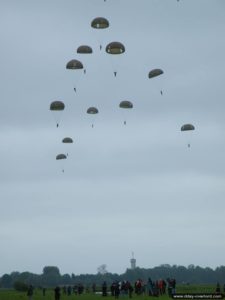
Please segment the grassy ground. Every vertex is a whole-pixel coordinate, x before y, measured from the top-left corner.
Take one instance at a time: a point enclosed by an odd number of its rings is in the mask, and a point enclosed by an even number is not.
[[[185,285],[181,285],[177,287],[177,293],[211,293],[215,292],[215,286],[205,285],[199,285],[193,286]],[[25,292],[19,292],[12,290],[0,290],[0,300],[28,300],[28,298]],[[84,294],[80,296],[74,295],[68,296],[61,293],[61,300],[103,300],[101,299],[113,300],[116,298],[109,296],[106,298],[102,298],[102,295]],[[46,295],[42,297],[42,291],[37,289],[36,288],[33,296],[33,300],[54,300],[54,294],[53,290],[49,289],[46,291]],[[143,300],[158,299],[155,297],[151,297],[144,295],[140,296],[136,296],[135,293],[132,298],[132,300]],[[157,297],[161,300],[166,300],[171,299],[166,295],[164,296]],[[128,296],[122,296],[118,299],[123,300],[129,299]]]

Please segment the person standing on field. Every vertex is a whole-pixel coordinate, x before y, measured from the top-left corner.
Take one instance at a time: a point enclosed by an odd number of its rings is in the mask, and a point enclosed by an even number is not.
[[[33,294],[33,286],[31,285],[29,285],[27,292],[28,299],[31,300],[32,300]]]
[[[55,300],[60,300],[61,293],[60,292],[60,287],[57,286],[54,290],[55,294]]]

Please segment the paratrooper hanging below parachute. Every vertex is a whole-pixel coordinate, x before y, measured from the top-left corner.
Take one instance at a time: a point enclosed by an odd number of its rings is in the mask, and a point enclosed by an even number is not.
[[[163,74],[164,73],[163,70],[159,69],[154,69],[150,71],[148,75],[148,76],[150,79],[158,76]],[[161,90],[160,89],[160,94],[163,95],[163,91]]]
[[[72,60],[71,60],[67,63],[66,68],[67,69],[72,70],[76,70],[76,72],[80,72],[80,70],[82,70],[84,68],[82,62],[78,60],[74,59]],[[74,89],[75,93],[77,91],[76,87],[75,85]],[[81,75],[82,74],[79,74],[79,79]],[[77,79],[78,81],[78,78]],[[76,83],[77,85],[77,82]]]
[[[65,137],[64,139],[63,137],[62,143],[68,144],[72,144],[73,143],[73,139],[69,137]],[[68,154],[67,152],[67,156],[68,158]]]
[[[52,111],[56,121],[56,127],[59,127],[59,123],[61,116],[61,114],[65,107],[65,104],[61,101],[53,101],[50,105],[50,110]]]
[[[92,48],[90,46],[86,45],[82,45],[77,48],[77,53],[80,54],[84,54],[84,55],[88,54],[92,54],[93,52]],[[86,74],[86,70],[84,67],[84,74]]]
[[[62,160],[67,159],[67,156],[64,154],[59,154],[56,156],[56,160]],[[64,173],[64,168],[62,168],[62,172]]]
[[[89,114],[93,115],[98,114],[98,109],[95,107],[89,107],[87,110],[87,114]],[[92,122],[92,127],[93,129],[94,125]]]
[[[195,129],[194,125],[190,124],[185,124],[181,127],[181,131],[191,131],[195,130]],[[189,149],[191,145],[189,141],[188,143],[188,147]]]
[[[119,55],[124,53],[125,51],[125,47],[122,43],[118,42],[113,42],[109,43],[106,47],[106,49],[105,49],[108,54],[115,55]],[[115,68],[114,73],[115,78],[117,75],[117,71]]]
[[[133,106],[132,102],[128,101],[122,101],[121,103],[120,101],[119,107],[125,109],[132,109],[133,107]],[[124,125],[126,125],[126,120],[124,120]]]
[[[91,27],[95,29],[101,30],[102,29],[107,29],[109,26],[110,25],[108,20],[106,18],[102,17],[98,17],[94,19],[93,19],[91,23]],[[102,44],[101,41],[99,47],[101,51],[102,48]]]

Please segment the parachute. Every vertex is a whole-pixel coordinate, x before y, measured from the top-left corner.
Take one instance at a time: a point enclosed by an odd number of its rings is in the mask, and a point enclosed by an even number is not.
[[[98,18],[93,19],[91,23],[91,27],[95,29],[105,29],[109,27],[109,22],[106,18],[100,17],[96,17]]]
[[[184,131],[195,130],[195,127],[191,124],[185,124],[181,127],[181,131]]]
[[[98,109],[94,107],[91,107],[87,109],[87,113],[90,114],[97,114],[98,113]]]
[[[87,114],[89,114],[94,115],[98,113],[98,109],[95,107],[89,107],[87,110]],[[94,123],[93,125],[94,121],[92,124],[92,129],[94,127]]]
[[[65,137],[62,141],[62,143],[73,143],[73,142],[72,138],[69,137]]]
[[[133,107],[133,106],[132,102],[128,101],[122,101],[121,103],[120,101],[119,107],[125,109],[132,109]],[[126,120],[124,120],[124,125],[126,125]]]
[[[82,62],[78,61],[80,60],[72,59],[74,60],[69,61],[66,66],[67,69],[74,70],[79,69],[83,69],[83,65]]]
[[[91,47],[86,45],[82,45],[77,48],[77,53],[82,54],[89,54],[93,53],[93,51]]]
[[[154,69],[150,71],[148,75],[149,78],[153,78],[158,76],[164,73],[163,70],[159,69]]]
[[[63,109],[64,111],[65,105],[62,101],[53,101],[50,105],[50,110],[53,111],[53,115],[55,119],[56,123],[56,126],[59,127],[59,122],[61,118],[62,113]]]
[[[61,101],[55,101],[51,103],[50,106],[50,110],[55,111],[60,111],[64,110],[65,106],[63,102]]]
[[[66,159],[68,157],[64,154],[59,154],[56,156],[56,160]]]
[[[116,54],[121,54],[125,52],[125,47],[122,43],[118,42],[113,42],[109,43],[106,47],[106,52],[109,54],[118,55]]]
[[[122,101],[121,103],[120,101],[119,107],[122,108],[129,109],[133,108],[133,106],[132,102],[128,101]]]

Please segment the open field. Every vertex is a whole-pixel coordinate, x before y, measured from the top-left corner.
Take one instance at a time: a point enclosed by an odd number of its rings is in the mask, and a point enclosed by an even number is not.
[[[181,285],[177,286],[177,293],[211,293],[215,292],[215,285]],[[13,290],[0,290],[0,300],[27,300],[28,298],[25,292],[20,292]],[[80,296],[73,294],[70,296],[64,295],[62,292],[61,296],[61,300],[65,300],[69,298],[71,300],[77,300],[82,297],[82,300],[98,300],[102,299],[102,295],[95,295],[91,293],[86,293]],[[42,291],[39,289],[35,289],[33,300],[54,300],[54,294],[53,289],[48,289],[45,296],[42,295]],[[132,298],[134,300],[140,299],[144,300],[151,299],[156,297],[150,297],[146,295],[137,296],[134,294]],[[171,299],[166,295],[158,297],[162,300]],[[114,297],[110,296],[109,295],[106,299],[111,300],[115,299]],[[120,299],[123,298],[129,299],[128,296],[120,296]]]

